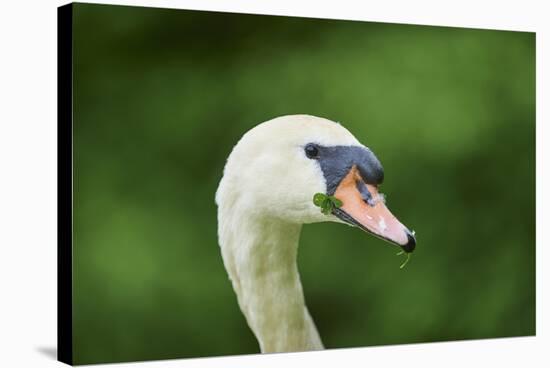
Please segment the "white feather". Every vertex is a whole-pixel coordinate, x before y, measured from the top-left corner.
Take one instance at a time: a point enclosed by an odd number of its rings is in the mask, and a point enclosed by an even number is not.
[[[216,202],[218,206],[218,236],[224,263],[238,298],[239,305],[258,341],[262,352],[285,352],[323,349],[323,345],[316,328],[306,307],[296,261],[298,243],[302,224],[326,221],[342,222],[334,216],[324,216],[312,202],[313,195],[318,192],[326,193],[326,183],[318,163],[304,155],[304,145],[312,142],[327,146],[342,145],[362,146],[349,131],[339,124],[326,119],[305,115],[291,115],[277,118],[263,123],[248,131],[235,146],[226,163],[223,176],[216,193]]]

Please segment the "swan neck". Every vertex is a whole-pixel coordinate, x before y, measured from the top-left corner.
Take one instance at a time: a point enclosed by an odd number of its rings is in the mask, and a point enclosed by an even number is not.
[[[230,229],[221,229],[220,237],[224,261],[238,299],[239,305],[250,327],[258,339],[262,352],[281,352],[315,350],[323,348],[319,335],[305,304],[302,287],[297,266],[297,251],[301,229],[301,225],[288,223],[275,219],[264,220],[248,218],[232,224]]]

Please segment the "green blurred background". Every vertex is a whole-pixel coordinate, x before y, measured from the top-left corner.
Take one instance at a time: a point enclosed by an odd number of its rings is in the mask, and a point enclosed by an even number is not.
[[[74,351],[76,364],[88,363],[253,353],[260,350],[240,311],[223,266],[217,242],[214,195],[226,158],[244,132],[261,122],[280,115],[306,113],[342,122],[359,140],[373,148],[385,167],[386,179],[382,188],[394,213],[417,232],[418,247],[409,265],[402,271],[395,248],[354,228],[328,223],[304,226],[298,260],[308,305],[327,348],[535,335],[535,34],[529,33],[466,29],[81,4],[74,7]]]

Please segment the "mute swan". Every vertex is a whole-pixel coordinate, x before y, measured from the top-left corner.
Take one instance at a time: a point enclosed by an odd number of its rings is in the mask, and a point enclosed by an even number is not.
[[[365,231],[399,246],[406,252],[413,252],[416,242],[414,235],[391,214],[377,190],[383,179],[383,168],[373,152],[361,143],[347,130],[339,124],[326,119],[307,115],[292,115],[279,117],[258,125],[246,133],[235,146],[228,158],[216,195],[218,210],[218,235],[223,261],[236,294],[239,306],[258,341],[262,353],[317,350],[324,349],[319,334],[306,306],[297,266],[297,250],[302,224],[328,221],[338,222],[358,227]],[[317,192],[333,195],[344,203],[327,216],[311,200]]]

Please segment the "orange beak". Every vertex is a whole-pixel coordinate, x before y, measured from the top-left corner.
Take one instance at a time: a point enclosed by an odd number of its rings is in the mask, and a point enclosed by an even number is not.
[[[414,234],[398,220],[389,210],[386,206],[383,195],[379,193],[377,186],[365,183],[355,164],[339,184],[335,191],[334,196],[342,201],[342,206],[334,210],[334,214],[343,220],[364,230],[380,238],[389,242],[400,246],[406,252],[411,252],[415,249],[416,241]]]

